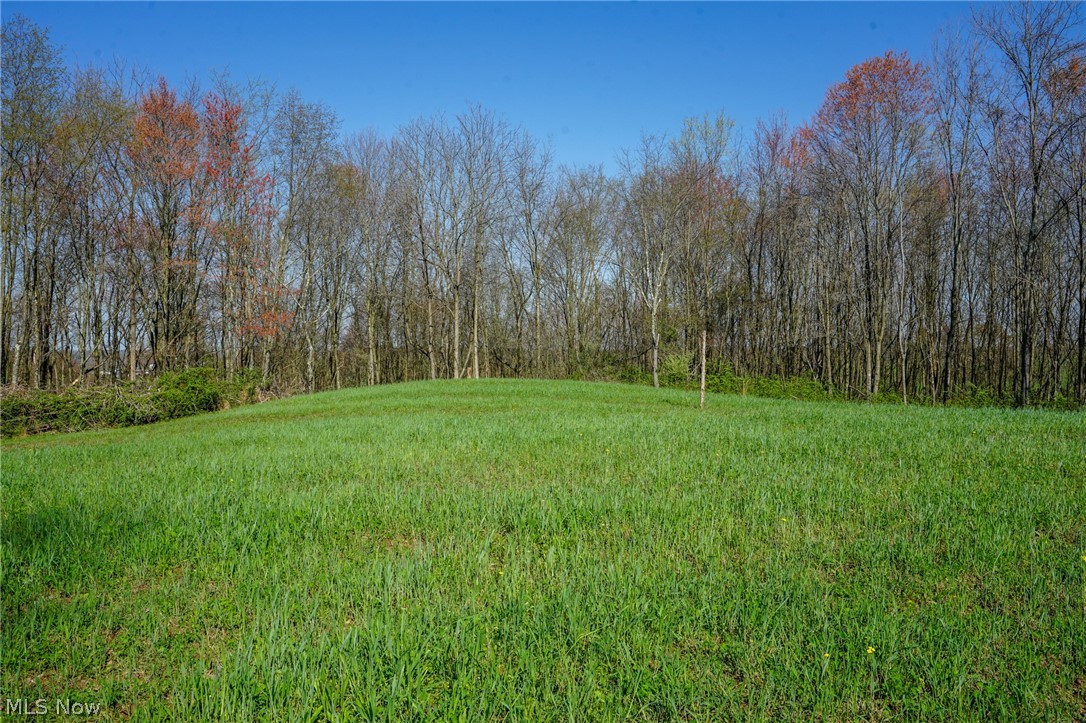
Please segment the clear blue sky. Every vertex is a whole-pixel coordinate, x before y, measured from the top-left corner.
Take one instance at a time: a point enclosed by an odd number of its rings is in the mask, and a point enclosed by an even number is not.
[[[640,133],[675,133],[685,117],[725,110],[748,135],[757,119],[781,110],[796,124],[815,112],[827,88],[859,61],[892,49],[926,60],[939,27],[967,22],[971,8],[965,3],[418,3],[212,3],[208,2],[38,3],[4,1],[2,16],[21,13],[48,29],[70,64],[91,65],[119,57],[177,83],[226,69],[234,79],[262,78],[282,90],[295,86],[307,100],[323,102],[336,110],[346,133],[373,127],[386,134],[417,117],[443,111],[452,116],[477,102],[552,143],[557,161],[572,164],[603,163],[613,170],[616,151],[637,146]]]

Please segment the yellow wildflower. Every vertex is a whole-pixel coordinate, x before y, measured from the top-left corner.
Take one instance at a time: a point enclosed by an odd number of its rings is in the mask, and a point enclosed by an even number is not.
[[[872,654],[875,652],[875,648],[871,646],[868,646],[866,650],[867,654]]]

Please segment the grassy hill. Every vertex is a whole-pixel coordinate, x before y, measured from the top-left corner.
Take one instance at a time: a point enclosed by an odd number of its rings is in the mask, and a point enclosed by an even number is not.
[[[1082,414],[821,404],[716,396],[699,412],[695,394],[631,386],[566,382],[466,381],[409,384],[314,395],[142,427],[4,441],[2,457],[2,695],[99,703],[105,718],[268,720],[327,719],[824,719],[1065,720],[1086,718],[1086,419]]]

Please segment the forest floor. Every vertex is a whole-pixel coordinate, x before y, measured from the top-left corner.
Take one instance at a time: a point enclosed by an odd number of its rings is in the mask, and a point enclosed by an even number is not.
[[[99,718],[180,720],[429,719],[576,720],[658,719],[1073,720],[1086,718],[1086,417],[1080,413],[932,408],[796,402],[716,395],[699,411],[696,393],[613,384],[488,380],[401,384],[299,397],[141,427],[4,440],[2,452],[0,706],[99,705]]]

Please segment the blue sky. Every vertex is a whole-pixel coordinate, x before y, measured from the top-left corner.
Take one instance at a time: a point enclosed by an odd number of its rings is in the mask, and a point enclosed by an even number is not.
[[[373,127],[386,135],[412,119],[442,111],[452,116],[477,102],[552,143],[556,161],[576,165],[601,163],[613,170],[616,151],[637,146],[640,134],[677,132],[684,117],[724,111],[748,134],[758,119],[782,111],[796,124],[815,112],[828,86],[841,79],[850,66],[891,49],[926,60],[938,28],[968,22],[971,7],[963,3],[318,3],[287,2],[211,3],[202,2],[36,3],[4,1],[2,16],[21,13],[48,29],[70,64],[91,65],[119,57],[177,83],[226,69],[234,79],[262,78],[282,90],[295,86],[307,100],[323,102],[335,110],[346,133]]]

